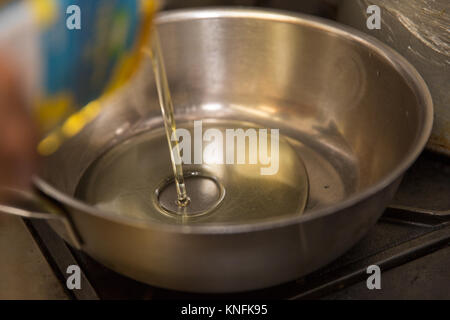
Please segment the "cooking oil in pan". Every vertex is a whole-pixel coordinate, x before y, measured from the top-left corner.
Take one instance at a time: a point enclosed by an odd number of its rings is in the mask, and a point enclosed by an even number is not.
[[[184,179],[182,164],[181,162],[176,163],[175,159],[180,157],[180,151],[177,140],[170,139],[176,131],[176,125],[174,115],[173,104],[165,70],[164,62],[162,55],[158,34],[155,30],[153,33],[152,50],[146,51],[150,56],[152,62],[161,110],[163,118],[167,141],[171,158],[171,163],[177,195],[177,199],[176,203],[178,207],[183,208],[189,204],[190,200],[187,194]]]
[[[139,134],[112,148],[90,166],[82,178],[77,190],[76,196],[109,212],[138,219],[175,223],[242,223],[259,221],[284,215],[300,215],[305,207],[308,191],[308,182],[305,168],[301,160],[286,138],[279,136],[279,160],[277,173],[269,175],[260,174],[262,169],[269,169],[271,165],[258,156],[257,163],[229,164],[220,164],[220,152],[213,152],[217,145],[213,139],[207,140],[205,134],[210,128],[223,135],[223,162],[226,162],[226,153],[231,150],[226,138],[226,130],[246,130],[253,129],[256,133],[260,129],[259,125],[238,121],[203,119],[202,124],[203,137],[202,142],[202,163],[194,164],[195,149],[199,148],[198,141],[192,139],[191,150],[183,148],[183,154],[190,151],[192,164],[184,164],[184,182],[190,198],[189,204],[183,207],[177,205],[177,194],[172,171],[170,165],[171,158],[167,148],[167,141],[164,130],[160,128]],[[193,139],[197,127],[191,122],[178,123],[179,128],[184,128]],[[254,152],[248,139],[242,152],[248,160]],[[239,151],[235,142],[234,146],[236,159]],[[270,144],[267,154],[272,152]],[[271,140],[270,133],[267,140]]]
[[[306,204],[308,192],[308,180],[305,168],[298,155],[285,138],[253,123],[213,119],[202,119],[201,123],[182,123],[180,127],[184,133],[180,144],[171,138],[176,131],[173,108],[157,34],[154,34],[153,50],[147,52],[151,55],[165,129],[160,128],[140,134],[114,147],[92,164],[81,179],[76,196],[109,212],[138,219],[159,221],[173,223],[234,223],[253,222],[283,215],[298,215],[302,213]],[[229,132],[245,133],[240,145],[236,136],[228,137]],[[184,159],[184,164],[175,159]]]

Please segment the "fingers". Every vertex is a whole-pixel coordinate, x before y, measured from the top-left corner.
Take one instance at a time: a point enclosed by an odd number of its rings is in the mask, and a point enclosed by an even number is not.
[[[32,174],[34,171],[36,160],[35,148],[36,144],[35,128],[27,110],[22,93],[19,78],[12,67],[5,58],[0,56],[0,185],[5,186],[10,186],[23,188],[29,186]]]

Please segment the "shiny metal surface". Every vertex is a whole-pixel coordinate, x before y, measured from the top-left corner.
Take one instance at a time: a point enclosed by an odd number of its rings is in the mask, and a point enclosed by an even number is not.
[[[113,270],[156,286],[196,292],[221,292],[240,291],[266,287],[295,279],[330,262],[351,247],[371,228],[393,196],[404,172],[420,154],[430,134],[432,125],[432,103],[427,87],[415,69],[399,55],[376,40],[336,24],[307,16],[252,10],[210,9],[167,13],[159,17],[158,24],[178,121],[208,118],[256,122],[267,127],[280,129],[280,134],[289,137],[304,162],[310,181],[310,196],[304,216],[278,217],[254,223],[198,225],[174,225],[145,221],[109,214],[72,198],[81,177],[90,164],[108,149],[133,135],[162,125],[150,65],[145,65],[130,86],[112,98],[98,118],[53,155],[45,159],[43,171],[35,183],[40,191],[60,203],[80,234],[84,251]]]
[[[186,178],[186,186],[191,202],[187,207],[178,207],[176,192],[167,198],[167,193],[162,192],[163,200],[160,205],[155,192],[173,178],[165,133],[159,128],[132,137],[114,147],[94,162],[86,172],[77,187],[76,197],[103,210],[122,217],[131,217],[137,220],[158,222],[169,224],[209,225],[254,223],[284,216],[300,216],[304,211],[308,194],[308,176],[298,153],[286,139],[280,137],[278,149],[279,153],[278,171],[272,175],[261,175],[261,169],[268,166],[258,161],[253,164],[228,165],[207,163],[197,164],[184,164],[184,173],[196,173],[200,176],[211,177],[210,182],[196,185],[191,183],[192,179]],[[259,128],[255,124],[239,121],[215,121],[203,119],[202,124],[203,130],[212,129],[219,130],[225,137],[225,130]],[[178,122],[176,127],[186,129],[194,136],[194,128],[191,123]],[[212,145],[210,141],[203,141],[203,150]],[[244,152],[249,153],[249,142]],[[168,207],[168,201],[174,205]]]
[[[45,220],[49,222],[64,238],[68,239],[73,246],[78,249],[81,249],[82,243],[78,232],[75,228],[72,221],[68,215],[64,213],[61,208],[52,204],[52,199],[47,197],[43,194],[40,196],[32,192],[19,190],[12,188],[0,188],[0,212],[24,218]]]
[[[433,150],[450,156],[450,32],[449,28],[450,23],[449,0],[413,0],[405,1],[375,0],[371,1],[363,0],[346,0],[341,2],[339,10],[338,20],[344,23],[361,30],[379,39],[396,50],[415,66],[426,82],[432,95],[435,108],[435,121],[428,147]],[[378,5],[381,10],[381,17],[382,21],[380,30],[370,30],[366,28],[367,7],[372,4]]]

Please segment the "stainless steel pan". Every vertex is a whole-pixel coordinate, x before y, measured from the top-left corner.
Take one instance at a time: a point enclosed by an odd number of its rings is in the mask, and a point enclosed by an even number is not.
[[[145,64],[130,85],[106,102],[107,106],[95,120],[54,154],[44,159],[42,173],[33,180],[43,203],[36,208],[35,195],[26,196],[17,193],[0,207],[0,211],[21,216],[46,219],[64,239],[115,271],[144,282],[161,287],[198,292],[227,292],[263,288],[295,279],[331,262],[361,239],[377,220],[393,196],[404,172],[422,151],[431,132],[433,108],[428,89],[417,71],[399,55],[381,43],[366,35],[331,22],[307,16],[256,10],[210,9],[166,13],[159,17],[158,24],[178,120],[213,118],[250,120],[272,128],[280,128],[280,132],[298,141],[297,149],[305,164],[310,180],[310,195],[305,215],[289,216],[282,211],[279,218],[256,223],[200,225],[171,225],[134,219],[98,209],[73,198],[80,178],[91,163],[112,146],[136,134],[162,126],[151,69]],[[34,203],[34,209],[24,205]]]

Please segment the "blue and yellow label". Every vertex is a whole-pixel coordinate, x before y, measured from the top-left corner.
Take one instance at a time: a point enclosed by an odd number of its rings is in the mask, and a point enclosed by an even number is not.
[[[156,0],[27,0],[39,27],[43,77],[41,86],[43,91],[36,99],[35,115],[38,123],[43,132],[50,132],[39,146],[39,153],[44,154],[52,153],[65,138],[72,136],[79,132],[85,124],[94,118],[100,110],[99,98],[109,93],[127,81],[142,59],[141,49],[148,40],[152,18],[156,10]]]

